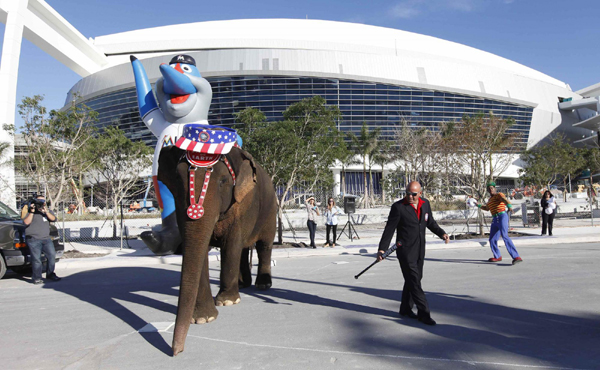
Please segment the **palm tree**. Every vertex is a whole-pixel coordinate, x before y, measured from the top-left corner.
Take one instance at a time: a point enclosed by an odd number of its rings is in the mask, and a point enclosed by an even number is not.
[[[381,135],[381,128],[378,127],[371,131],[369,129],[366,122],[363,123],[359,137],[353,133],[349,133],[348,136],[351,141],[350,148],[355,154],[359,155],[362,160],[363,166],[363,173],[364,195],[362,202],[363,208],[370,208],[370,195],[367,178],[367,171],[368,157],[372,155],[377,147],[380,135]]]
[[[393,155],[391,151],[392,146],[392,142],[389,140],[385,140],[379,139],[374,149],[369,157],[369,162],[368,166],[369,176],[373,181],[372,170],[372,166],[376,164],[381,166],[382,171],[382,175],[381,179],[383,180],[383,167],[393,159]],[[385,191],[383,186],[382,188],[383,192],[380,200],[385,201]],[[371,189],[371,196],[374,200],[374,187],[372,184]]]

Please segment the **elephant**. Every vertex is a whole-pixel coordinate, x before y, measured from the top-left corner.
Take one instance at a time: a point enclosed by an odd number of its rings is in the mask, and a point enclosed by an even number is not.
[[[249,153],[237,147],[232,148],[230,152],[211,166],[205,168],[191,166],[186,159],[186,151],[174,146],[162,148],[159,158],[158,179],[166,185],[174,197],[178,227],[183,240],[183,260],[177,313],[172,346],[174,356],[183,351],[186,337],[191,323],[209,323],[218,317],[216,306],[236,304],[240,301],[239,288],[251,285],[251,274],[248,258],[249,249],[255,245],[259,262],[255,286],[262,290],[271,288],[271,253],[276,230],[277,201],[272,180],[261,166],[257,164]],[[208,263],[209,246],[218,246],[221,250],[220,290],[214,300],[210,289]],[[192,201],[189,195],[201,194],[203,183],[200,179],[204,179],[210,174],[203,205],[203,213],[200,218],[192,219],[188,211]]]

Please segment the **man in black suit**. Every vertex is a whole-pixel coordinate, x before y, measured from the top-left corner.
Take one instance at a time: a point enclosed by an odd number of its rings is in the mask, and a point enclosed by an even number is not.
[[[427,301],[421,283],[425,254],[425,231],[426,227],[448,243],[450,239],[443,229],[438,226],[433,217],[429,201],[421,198],[422,192],[421,185],[416,180],[407,186],[406,197],[392,205],[386,226],[379,244],[377,259],[381,261],[383,255],[389,247],[394,231],[396,231],[397,255],[405,282],[402,294],[402,298],[399,315],[417,319],[428,325],[435,325],[436,323],[431,317]],[[412,310],[413,303],[417,306],[418,314],[414,314]]]

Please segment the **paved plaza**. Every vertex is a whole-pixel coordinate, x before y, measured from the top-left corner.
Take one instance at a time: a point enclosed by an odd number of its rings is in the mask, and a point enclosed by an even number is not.
[[[600,254],[600,243],[552,244],[526,245],[521,241],[516,244],[525,262],[512,267],[508,258],[498,265],[484,262],[490,255],[489,247],[464,246],[451,249],[432,248],[428,251],[423,283],[437,326],[431,327],[398,316],[400,292],[403,280],[395,257],[380,263],[357,280],[353,277],[374,260],[373,253],[361,253],[361,248],[344,250],[318,249],[310,256],[285,257],[282,251],[275,251],[274,282],[271,291],[258,291],[252,287],[243,291],[241,304],[230,307],[219,307],[219,319],[209,324],[191,326],[184,353],[172,358],[170,347],[176,311],[179,280],[180,260],[122,255],[113,258],[108,265],[72,262],[59,269],[63,281],[36,286],[29,283],[29,279],[10,272],[0,283],[0,353],[3,369],[357,369],[563,369],[598,369],[600,365],[600,270],[597,265]],[[213,260],[210,265],[213,294],[217,292],[219,261]]]

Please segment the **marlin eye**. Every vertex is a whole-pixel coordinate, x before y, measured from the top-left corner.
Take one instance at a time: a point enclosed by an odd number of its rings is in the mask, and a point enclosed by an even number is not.
[[[182,68],[182,70],[189,73],[190,72],[192,72],[192,68],[190,66],[184,65],[180,68]]]

